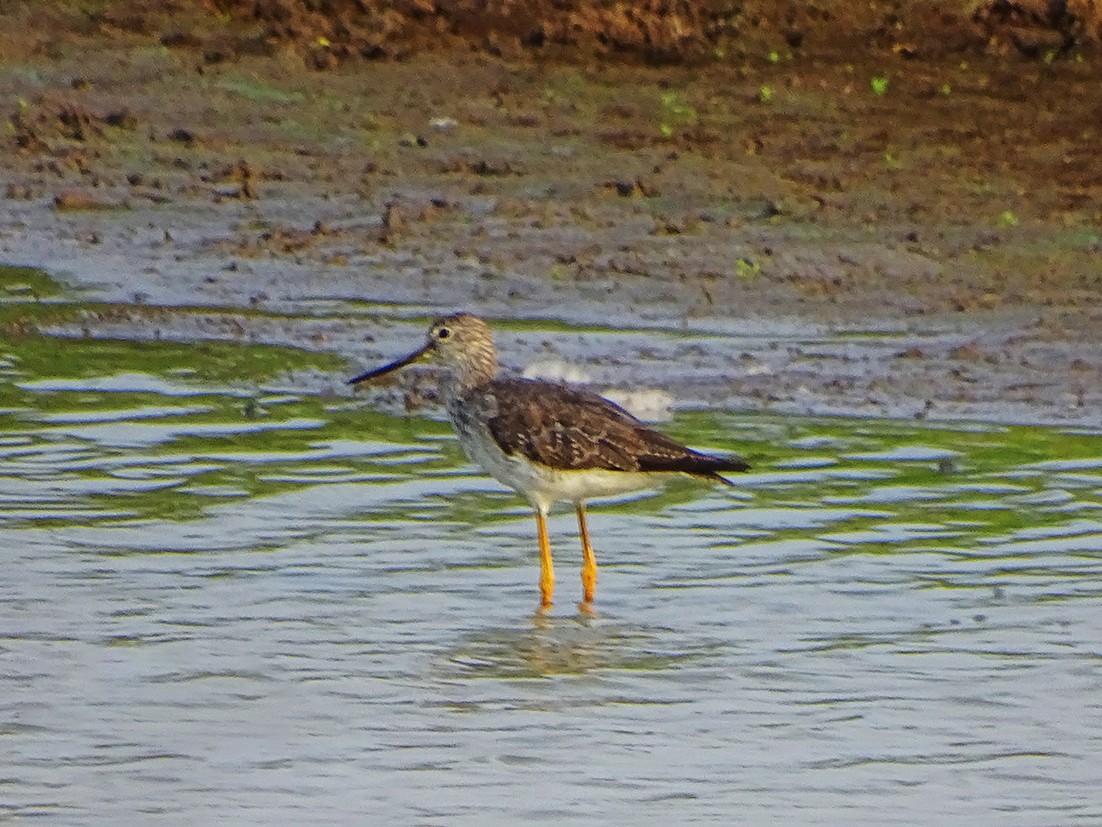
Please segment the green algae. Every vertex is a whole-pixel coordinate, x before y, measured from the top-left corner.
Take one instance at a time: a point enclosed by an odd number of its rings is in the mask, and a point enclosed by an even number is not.
[[[44,463],[56,473],[55,484],[36,499],[12,505],[6,518],[42,528],[148,525],[153,533],[207,519],[232,503],[249,510],[272,498],[354,486],[348,518],[363,526],[429,523],[454,532],[527,518],[525,501],[470,467],[444,421],[382,413],[357,400],[300,391],[276,394],[264,388],[297,371],[312,370],[343,378],[348,369],[339,357],[286,347],[222,341],[178,342],[49,336],[48,325],[80,317],[88,306],[65,300],[65,291],[46,275],[10,267],[0,273],[0,289],[19,298],[0,304],[0,448],[8,459],[2,475],[33,487]],[[813,418],[692,411],[678,414],[666,429],[687,444],[746,457],[753,467],[747,475],[732,475],[733,488],[680,479],[653,495],[592,506],[593,515],[630,515],[630,522],[679,520],[701,506],[699,541],[726,554],[756,536],[777,542],[814,540],[824,555],[938,553],[966,560],[1026,537],[1062,538],[1055,548],[1069,556],[1099,556],[1090,526],[1102,519],[1102,442],[1095,430],[844,418]],[[734,514],[732,525],[720,532],[708,525],[707,512]],[[606,546],[635,541],[614,530],[599,541]],[[257,537],[254,549],[275,550],[279,543]]]

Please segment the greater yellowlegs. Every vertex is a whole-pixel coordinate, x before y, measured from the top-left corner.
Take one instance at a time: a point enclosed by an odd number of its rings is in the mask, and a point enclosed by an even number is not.
[[[411,354],[349,380],[353,386],[431,357],[448,369],[442,388],[447,411],[467,455],[495,478],[528,499],[535,511],[541,564],[540,588],[542,608],[552,606],[554,575],[546,518],[554,501],[570,501],[576,508],[582,547],[583,610],[590,612],[596,586],[597,566],[587,530],[585,500],[652,488],[674,473],[730,484],[719,472],[742,472],[750,466],[736,456],[719,457],[695,451],[651,428],[613,402],[579,387],[534,379],[499,377],[497,354],[489,325],[473,315],[461,313],[437,319],[430,327],[425,344]]]

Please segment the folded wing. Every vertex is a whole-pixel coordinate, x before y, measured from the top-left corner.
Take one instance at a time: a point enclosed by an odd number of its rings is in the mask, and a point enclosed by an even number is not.
[[[493,382],[493,394],[497,404],[497,413],[487,421],[494,440],[506,454],[518,454],[543,465],[565,470],[599,469],[629,472],[679,472],[727,482],[718,473],[746,471],[750,466],[739,457],[718,457],[694,451],[648,426],[614,403],[582,388],[523,379],[500,379]]]

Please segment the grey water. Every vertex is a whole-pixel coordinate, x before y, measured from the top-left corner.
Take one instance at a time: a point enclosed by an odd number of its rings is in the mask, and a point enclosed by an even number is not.
[[[595,618],[578,612],[580,549],[569,509],[551,520],[558,578],[555,609],[538,617],[535,527],[523,503],[467,464],[440,421],[375,414],[362,404],[273,391],[245,403],[237,390],[126,376],[50,383],[23,375],[0,418],[0,822],[53,824],[352,824],[681,823],[1066,825],[1102,823],[1102,441],[1094,431],[687,413],[670,422],[669,431],[703,448],[743,452],[755,465],[734,490],[680,481],[659,494],[592,507],[590,525],[601,568]]]

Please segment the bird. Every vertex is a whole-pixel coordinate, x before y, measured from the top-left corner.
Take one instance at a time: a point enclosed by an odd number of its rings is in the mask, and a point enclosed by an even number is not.
[[[552,608],[555,580],[547,517],[554,502],[567,501],[575,506],[582,549],[582,611],[592,615],[598,571],[586,520],[586,500],[596,497],[608,497],[656,487],[672,476],[687,475],[715,483],[735,485],[721,474],[747,471],[750,465],[738,455],[718,456],[695,451],[639,420],[621,406],[578,385],[501,375],[491,327],[476,315],[456,312],[432,321],[424,344],[410,354],[351,378],[347,384],[356,386],[421,361],[435,361],[445,369],[440,394],[466,456],[493,477],[528,500],[535,514],[540,557],[540,613]]]

